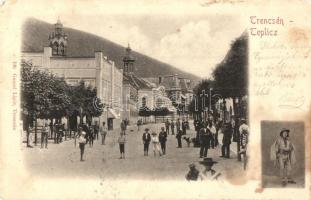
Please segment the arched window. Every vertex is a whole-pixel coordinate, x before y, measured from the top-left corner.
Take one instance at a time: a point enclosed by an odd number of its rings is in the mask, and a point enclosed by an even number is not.
[[[142,107],[146,107],[146,101],[147,101],[146,97],[143,97],[142,100]]]

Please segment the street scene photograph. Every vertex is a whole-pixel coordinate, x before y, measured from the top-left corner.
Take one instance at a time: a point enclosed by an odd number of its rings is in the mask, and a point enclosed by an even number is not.
[[[248,34],[237,16],[225,15],[194,15],[184,16],[166,15],[155,17],[151,15],[103,15],[86,17],[65,15],[36,18],[27,18],[22,25],[21,60],[21,119],[20,124],[22,128],[20,145],[22,150],[23,160],[28,173],[36,177],[58,178],[85,177],[98,177],[104,180],[122,180],[126,179],[149,180],[206,181],[222,182],[227,181],[245,182],[249,161],[248,153],[249,127],[248,60]]]

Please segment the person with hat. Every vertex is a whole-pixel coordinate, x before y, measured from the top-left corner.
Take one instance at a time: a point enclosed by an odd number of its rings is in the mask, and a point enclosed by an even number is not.
[[[214,162],[212,158],[205,158],[201,161],[198,162],[203,165],[206,168],[201,172],[199,174],[199,178],[200,176],[201,180],[217,180],[221,175],[222,174],[218,172],[213,169],[212,170],[213,165],[217,163],[215,160]]]
[[[86,132],[82,130],[84,129],[81,127],[79,127],[78,140],[80,151],[80,161],[84,161],[83,157],[84,153],[85,146],[86,142]]]
[[[161,127],[161,132],[159,134],[159,140],[161,147],[161,149],[164,156],[166,153],[166,149],[167,133],[165,131],[164,127]]]
[[[289,140],[289,136],[290,130],[285,128],[284,128],[280,131],[280,135],[275,141],[272,145],[270,149],[270,157],[272,161],[274,161],[275,166],[280,170],[280,174],[282,185],[285,186],[289,183],[295,184],[296,183],[291,177],[291,172],[293,165],[295,165],[296,161],[295,152],[295,148],[291,141]]]
[[[186,180],[191,181],[197,181],[199,177],[199,173],[200,173],[196,168],[195,164],[193,163],[192,162],[189,166],[189,171],[186,175],[185,178],[186,176]]]
[[[143,134],[142,138],[144,146],[144,156],[148,156],[149,145],[151,140],[151,135],[150,137],[149,129],[147,128],[145,128],[145,132]]]
[[[151,136],[151,140],[153,147],[154,156],[156,156],[157,151],[158,152],[160,157],[162,155],[161,152],[159,141],[159,140],[158,136],[156,132],[152,132]]]

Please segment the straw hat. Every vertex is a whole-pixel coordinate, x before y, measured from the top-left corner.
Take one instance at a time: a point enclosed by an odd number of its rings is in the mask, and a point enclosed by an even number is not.
[[[145,128],[145,131],[149,131],[149,128]]]
[[[215,160],[214,162],[212,158],[204,158],[203,161],[199,161],[200,164],[205,165],[212,166],[212,165],[217,163]]]
[[[289,129],[283,128],[282,128],[280,132],[280,136],[284,135],[283,134],[283,132],[285,132],[289,133],[291,131]]]

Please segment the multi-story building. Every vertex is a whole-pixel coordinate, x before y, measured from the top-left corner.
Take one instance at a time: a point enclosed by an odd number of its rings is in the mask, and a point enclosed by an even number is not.
[[[66,56],[66,54],[70,49],[67,41],[69,37],[63,32],[63,26],[59,20],[55,25],[55,30],[50,34],[49,39],[50,43],[49,47],[44,47],[42,52],[22,52],[21,58],[28,62],[30,62],[36,67],[41,70],[47,70],[61,77],[63,77],[68,84],[73,85],[78,84],[80,80],[84,80],[86,84],[96,88],[98,97],[105,106],[104,112],[97,120],[101,122],[106,121],[110,129],[113,128],[114,121],[119,124],[123,107],[122,104],[122,93],[123,71],[118,69],[115,65],[113,61],[109,60],[99,51],[94,53],[94,57],[82,57]]]
[[[176,74],[175,75],[171,75],[161,76],[156,78],[154,77],[150,78],[146,78],[146,81],[147,80],[165,88],[166,93],[168,97],[176,107],[181,113],[188,110],[188,106],[192,100],[193,96],[193,91],[191,87],[191,81],[188,79],[180,77]]]

